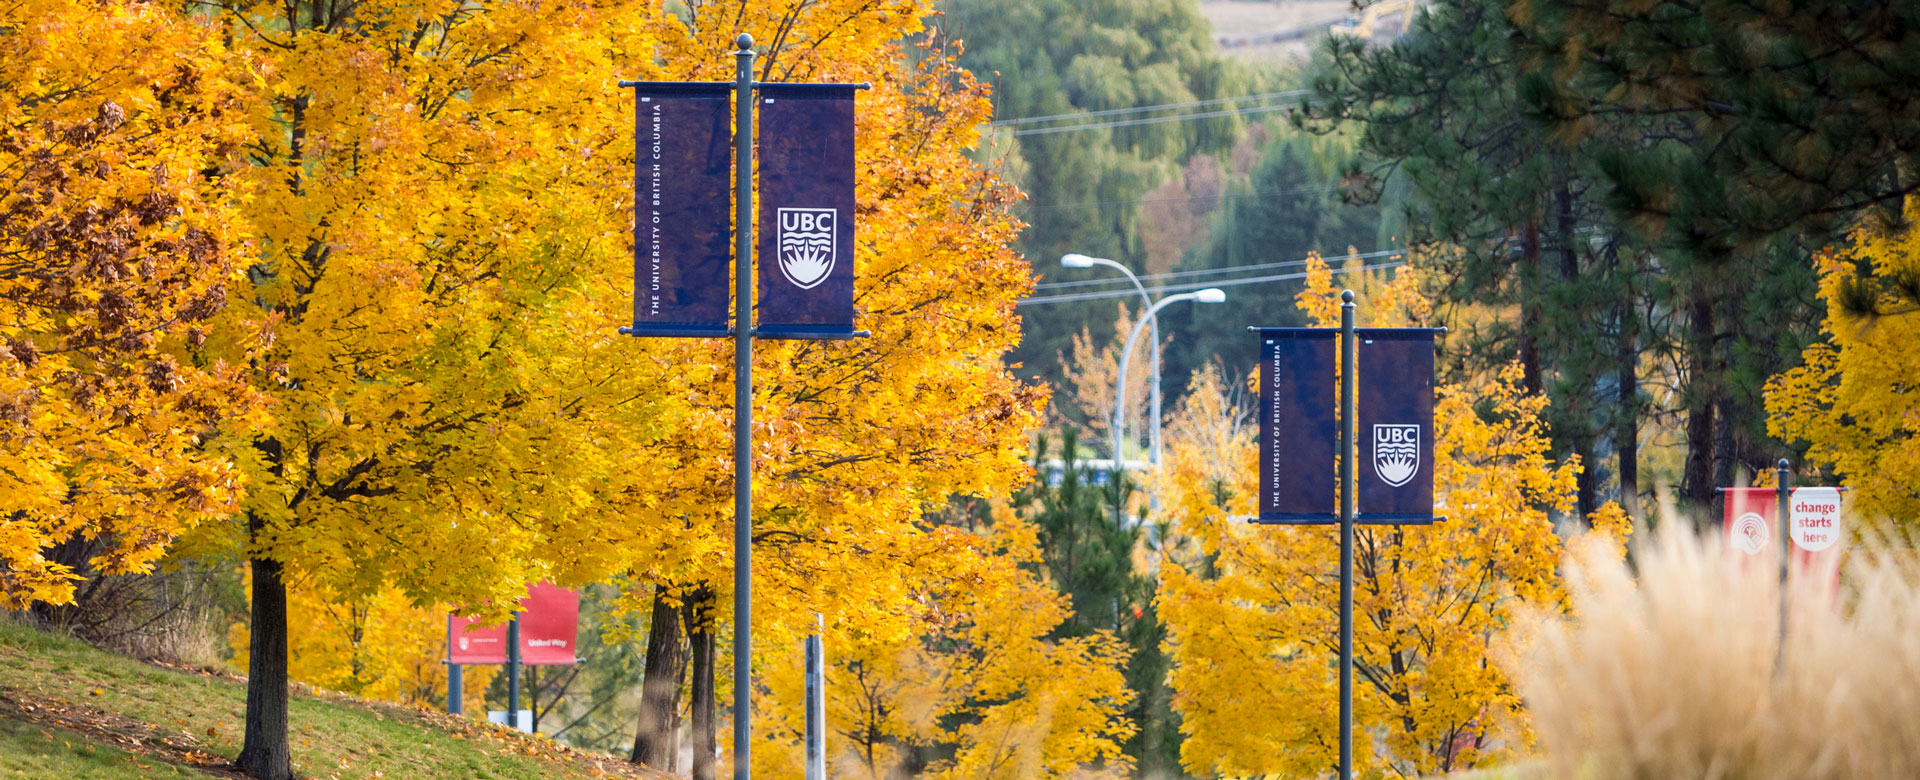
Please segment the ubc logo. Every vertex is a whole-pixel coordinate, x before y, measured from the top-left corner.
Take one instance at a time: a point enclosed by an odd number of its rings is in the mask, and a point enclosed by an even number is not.
[[[1420,429],[1418,425],[1376,424],[1373,428],[1373,461],[1378,477],[1390,486],[1399,487],[1408,483],[1417,474],[1420,458]]]
[[[831,274],[837,255],[836,236],[837,209],[781,208],[777,210],[777,230],[778,260],[782,271],[788,280],[801,289],[810,289],[820,284]]]

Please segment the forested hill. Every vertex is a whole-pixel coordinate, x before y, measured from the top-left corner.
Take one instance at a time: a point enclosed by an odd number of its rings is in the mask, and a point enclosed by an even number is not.
[[[1058,265],[1061,254],[1078,253],[1117,260],[1142,275],[1298,261],[1310,250],[1343,255],[1351,245],[1365,252],[1376,248],[1376,210],[1340,207],[1329,178],[1345,153],[1319,155],[1288,128],[1283,109],[1298,100],[1300,79],[1288,63],[1253,63],[1225,58],[1214,46],[1212,28],[1191,0],[952,0],[936,23],[941,34],[964,42],[961,63],[994,88],[996,123],[984,155],[995,159],[1029,196],[1018,212],[1029,224],[1020,242],[1043,285],[1107,280],[1118,284],[1042,288],[1036,295],[1069,299],[1022,307],[1024,343],[1012,356],[1027,377],[1061,383],[1074,336],[1087,329],[1098,348],[1111,341],[1119,304],[1140,311],[1138,296],[1098,297],[1131,289],[1110,269],[1066,270]],[[1289,324],[1295,316],[1290,300],[1297,283],[1278,280],[1230,289],[1228,305],[1201,312],[1178,306],[1160,315],[1165,337],[1173,340],[1165,370],[1167,392],[1176,394],[1191,371],[1219,357],[1235,369],[1251,364],[1251,346],[1220,335],[1253,324]],[[1220,275],[1200,275],[1160,280],[1159,285],[1218,280]]]

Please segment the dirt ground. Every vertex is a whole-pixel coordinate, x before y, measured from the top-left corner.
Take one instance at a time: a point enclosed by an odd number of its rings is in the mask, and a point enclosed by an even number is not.
[[[1200,9],[1213,25],[1215,40],[1227,55],[1247,59],[1304,59],[1325,34],[1326,28],[1348,16],[1352,11],[1350,0],[1200,0]]]

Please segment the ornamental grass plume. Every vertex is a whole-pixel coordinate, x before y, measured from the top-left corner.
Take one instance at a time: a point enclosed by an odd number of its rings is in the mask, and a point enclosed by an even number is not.
[[[1616,555],[1594,547],[1576,548],[1569,566],[1572,615],[1543,617],[1533,643],[1518,656],[1516,677],[1555,777],[1570,780],[1909,780],[1920,777],[1920,568],[1909,546],[1878,542],[1853,550],[1841,578],[1831,570],[1795,572],[1784,652],[1781,648],[1778,563],[1727,554],[1716,536],[1702,539],[1676,520],[1637,547],[1633,569]]]

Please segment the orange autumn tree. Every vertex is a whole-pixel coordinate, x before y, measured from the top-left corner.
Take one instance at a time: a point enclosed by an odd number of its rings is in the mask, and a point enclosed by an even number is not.
[[[652,62],[652,5],[573,2],[470,5],[393,0],[352,3],[228,1],[199,6],[224,28],[253,86],[245,141],[222,183],[245,194],[240,215],[256,243],[242,288],[215,338],[231,362],[245,360],[253,386],[273,399],[273,419],[258,431],[234,431],[219,443],[241,464],[250,485],[236,529],[251,561],[247,736],[237,764],[251,776],[278,780],[295,774],[287,738],[288,580],[344,600],[378,598],[390,585],[421,610],[449,604],[499,617],[533,579],[575,584],[607,577],[621,562],[600,531],[612,524],[593,491],[658,473],[645,443],[684,414],[671,352],[640,349],[614,332],[631,290],[600,273],[627,261],[632,111],[615,83],[632,60]]]
[[[263,246],[249,276],[254,307],[230,317],[231,333],[262,324],[251,377],[277,400],[274,423],[262,434],[227,440],[256,486],[244,508],[254,587],[248,737],[240,764],[258,777],[286,777],[284,693],[288,577],[350,603],[396,586],[417,609],[453,606],[494,615],[531,578],[573,584],[619,576],[670,609],[684,605],[710,648],[725,629],[729,597],[731,345],[717,340],[635,340],[616,335],[630,311],[631,98],[613,80],[728,77],[732,36],[746,30],[766,42],[763,79],[873,80],[858,119],[862,232],[856,252],[860,325],[875,334],[856,343],[766,343],[757,357],[756,592],[760,652],[785,653],[773,640],[817,609],[845,628],[891,638],[915,634],[928,618],[913,594],[994,554],[988,544],[950,545],[940,556],[920,555],[922,507],[956,491],[994,493],[1025,474],[1019,449],[1041,399],[1009,377],[999,358],[1017,337],[1012,304],[1031,282],[1011,245],[1010,188],[973,167],[964,154],[986,109],[982,93],[947,59],[916,60],[898,45],[926,10],[914,3],[705,4],[668,13],[655,6],[576,3],[456,7],[391,0],[362,3],[224,3],[220,16],[265,73],[246,159],[230,180],[249,189],[247,216]]]
[[[245,428],[259,408],[233,368],[203,350],[209,322],[235,292],[239,236],[228,201],[201,175],[241,140],[241,92],[229,78],[218,28],[141,3],[27,0],[0,6],[0,11],[0,178],[0,507],[0,610],[72,602],[77,577],[151,571],[181,533],[233,511],[241,480],[228,458],[200,446],[218,422]]]
[[[1920,289],[1920,232],[1912,226],[1920,216],[1920,199],[1909,198],[1902,206],[1902,220],[1890,225],[1871,218],[1854,231],[1850,247],[1820,254],[1821,296],[1827,308],[1823,327],[1830,340],[1805,348],[1802,365],[1770,379],[1766,387],[1769,435],[1808,443],[1807,459],[1814,465],[1831,468],[1851,491],[1849,501],[1854,512],[1876,521],[1888,520],[1911,527],[1920,516],[1920,402],[1915,401],[1912,385],[1920,370],[1920,310],[1915,310],[1916,289]]]
[[[1571,510],[1577,463],[1552,463],[1540,414],[1546,399],[1521,395],[1516,368],[1484,387],[1442,387],[1435,410],[1436,512],[1447,520],[1428,527],[1360,526],[1356,542],[1356,772],[1415,776],[1494,764],[1528,742],[1519,698],[1506,674],[1490,660],[1519,609],[1558,607],[1563,600],[1557,569],[1562,547],[1548,512]],[[1182,765],[1199,775],[1319,777],[1337,763],[1338,535],[1328,527],[1255,526],[1257,447],[1255,430],[1230,424],[1241,415],[1226,404],[1220,382],[1203,376],[1170,429],[1162,498],[1186,552],[1162,565],[1161,613],[1168,626],[1175,708],[1183,717]],[[1360,280],[1359,314],[1365,326],[1423,325],[1428,312],[1410,273],[1392,281]],[[1328,267],[1315,259],[1299,303],[1319,326],[1338,325],[1338,299]],[[1618,533],[1624,517],[1610,510],[1595,518]]]

